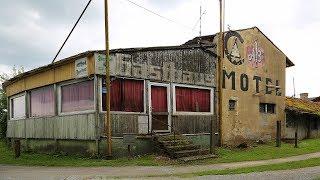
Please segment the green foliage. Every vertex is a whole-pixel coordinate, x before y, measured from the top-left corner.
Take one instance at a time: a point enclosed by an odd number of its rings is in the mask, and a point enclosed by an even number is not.
[[[4,91],[0,88],[0,139],[6,137],[7,123],[7,96],[6,96]]]
[[[7,125],[7,118],[8,114],[7,105],[7,97],[3,88],[2,87],[2,83],[5,81],[10,79],[11,78],[24,72],[24,69],[21,65],[17,70],[16,66],[13,66],[11,73],[4,73],[0,74],[0,139],[6,137]]]

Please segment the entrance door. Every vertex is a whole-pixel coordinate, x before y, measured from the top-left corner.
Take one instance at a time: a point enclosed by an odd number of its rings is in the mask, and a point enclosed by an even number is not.
[[[150,83],[150,86],[151,92],[149,95],[151,103],[149,103],[150,108],[149,106],[150,111],[149,112],[149,116],[151,119],[151,129],[156,132],[170,132],[170,126],[169,105],[170,107],[169,100],[169,86],[168,84],[154,83]]]

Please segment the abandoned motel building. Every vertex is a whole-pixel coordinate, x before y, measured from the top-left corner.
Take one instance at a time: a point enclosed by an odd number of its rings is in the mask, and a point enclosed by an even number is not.
[[[310,100],[285,97],[285,86],[286,68],[295,66],[286,55],[264,34],[256,27],[251,28],[225,32],[224,41],[224,52],[222,72],[222,113],[221,122],[217,120],[218,100],[216,73],[217,73],[217,44],[218,34],[196,37],[181,45],[175,46],[117,49],[110,50],[110,69],[111,77],[110,100],[112,132],[112,152],[114,156],[127,156],[127,149],[123,137],[127,134],[134,134],[133,151],[134,155],[152,153],[156,150],[153,136],[176,133],[193,143],[193,147],[209,148],[210,142],[210,134],[212,126],[217,142],[221,145],[236,146],[243,142],[272,141],[276,138],[276,122],[281,120],[281,135],[282,139],[294,137],[294,132],[298,129],[300,139],[320,136],[320,105]],[[3,83],[8,99],[7,139],[20,139],[22,147],[39,152],[52,152],[57,150],[72,154],[76,153],[90,155],[106,152],[105,119],[105,100],[106,96],[105,79],[105,51],[96,50],[84,52],[53,63],[21,74]],[[190,149],[184,148],[185,152],[192,154]]]

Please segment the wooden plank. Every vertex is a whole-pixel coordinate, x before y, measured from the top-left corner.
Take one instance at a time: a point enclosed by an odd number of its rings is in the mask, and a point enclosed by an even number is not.
[[[180,115],[176,116],[173,116],[172,120],[173,122],[173,128],[177,130],[179,133],[186,134],[208,133],[210,133],[210,123],[212,116],[208,115],[192,115],[194,116],[188,115]]]

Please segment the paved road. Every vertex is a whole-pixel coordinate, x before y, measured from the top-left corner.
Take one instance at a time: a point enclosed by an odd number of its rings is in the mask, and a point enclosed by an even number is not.
[[[190,166],[142,166],[120,167],[54,167],[34,167],[14,166],[0,165],[0,179],[46,179],[50,180],[63,179],[83,179],[105,177],[109,178],[114,177],[122,177],[126,176],[131,177],[143,176],[152,175],[160,175],[180,173],[186,173],[203,171],[210,170],[220,170],[228,168],[234,168],[247,167],[270,164],[274,164],[286,162],[306,160],[312,158],[320,158],[320,152],[315,153],[302,155],[284,158],[268,160],[255,161],[251,161],[231,163],[213,164],[208,165]]]

